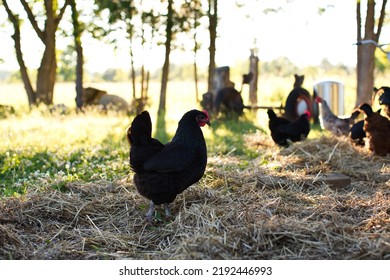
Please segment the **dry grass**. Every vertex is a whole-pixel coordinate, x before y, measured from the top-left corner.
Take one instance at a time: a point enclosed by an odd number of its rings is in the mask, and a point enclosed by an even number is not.
[[[344,138],[330,138],[310,139],[303,143],[295,144],[286,149],[280,149],[271,142],[269,136],[259,133],[245,136],[247,144],[258,149],[258,157],[243,164],[242,158],[231,156],[211,157],[205,175],[201,181],[178,197],[172,206],[173,220],[169,221],[161,220],[162,213],[158,212],[156,220],[152,225],[145,223],[144,217],[149,203],[137,194],[129,176],[111,182],[103,181],[92,183],[68,183],[66,193],[50,189],[15,198],[1,198],[0,203],[0,259],[257,259],[390,259],[390,156],[384,157],[371,156],[364,150],[353,146]],[[352,177],[351,185],[341,189],[331,189],[315,175],[328,172],[339,172]]]

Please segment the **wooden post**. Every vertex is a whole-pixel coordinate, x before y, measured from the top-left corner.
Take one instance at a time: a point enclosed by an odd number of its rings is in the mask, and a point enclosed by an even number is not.
[[[252,107],[253,106],[257,106],[258,98],[257,99],[258,81],[258,65],[259,59],[257,53],[257,49],[251,49],[250,52],[251,52],[250,59],[250,67],[249,72],[253,73],[253,77],[249,85],[249,101]]]
[[[229,66],[222,66],[224,67],[219,67],[215,69],[213,83],[213,100],[215,100],[218,91],[223,88],[230,87],[234,87],[234,83],[230,80],[230,70]]]

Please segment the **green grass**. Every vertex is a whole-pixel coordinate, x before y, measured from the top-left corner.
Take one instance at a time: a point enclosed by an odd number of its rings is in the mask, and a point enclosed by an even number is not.
[[[66,116],[56,115],[52,116],[43,113],[39,110],[34,110],[21,116],[1,120],[1,133],[3,137],[0,147],[0,194],[8,196],[50,188],[64,190],[67,183],[74,182],[94,182],[102,179],[111,181],[128,176],[130,171],[128,161],[129,146],[125,138],[126,129],[129,125],[132,118],[122,114],[111,114],[105,115],[94,112],[79,115],[75,113]],[[211,128],[205,127],[204,131],[210,154],[226,154],[231,153],[241,156],[250,156],[253,151],[245,147],[242,134],[255,132],[258,128],[249,120],[240,121],[219,119],[214,121]],[[167,129],[165,120],[159,119],[156,125],[155,136],[163,142],[169,142],[178,123]]]
[[[67,115],[52,114],[43,106],[30,111],[26,109],[26,102],[21,85],[1,85],[5,103],[16,107],[16,115],[0,120],[0,131],[2,138],[0,145],[0,195],[10,196],[48,188],[63,190],[68,182],[91,182],[103,179],[108,180],[115,180],[129,175],[128,152],[129,147],[125,137],[126,129],[130,124],[133,117],[122,114],[110,113],[106,115],[93,111],[82,114],[71,113]],[[246,139],[242,136],[256,133],[267,134],[268,130],[267,126],[268,118],[264,109],[256,112],[246,112],[239,120],[232,118],[212,118],[210,127],[203,128],[210,156],[234,155],[241,158],[244,167],[247,161],[259,156],[259,152],[250,145],[246,145]],[[158,94],[158,84],[151,84],[151,105],[148,109],[151,113],[154,137],[165,143],[169,141],[175,133],[178,121],[185,111],[195,108],[200,108],[196,101],[188,102],[196,95],[186,88],[193,88],[189,83],[170,83],[169,100],[165,115],[157,116]],[[65,103],[71,110],[74,102],[70,91],[74,90],[72,84],[58,84],[56,88],[55,103]],[[127,87],[123,84],[100,84],[96,86],[126,98]],[[271,104],[274,97],[271,93],[263,94],[261,99],[263,104]],[[319,137],[322,132],[314,126],[309,138]],[[277,91],[281,88],[284,83],[278,82]],[[268,161],[264,156],[264,162]],[[287,82],[284,87],[288,88]]]
[[[78,181],[95,181],[100,179],[113,180],[128,173],[128,147],[124,132],[129,120],[126,116],[115,114],[101,115],[97,113],[89,113],[85,115],[72,114],[68,116],[46,116],[35,110],[22,116],[0,121],[3,138],[0,147],[0,194],[5,195],[22,194],[29,190],[34,191],[50,187],[61,189],[67,182]]]

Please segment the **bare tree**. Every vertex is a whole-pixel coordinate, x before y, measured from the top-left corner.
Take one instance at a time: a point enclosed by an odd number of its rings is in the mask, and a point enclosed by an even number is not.
[[[356,104],[359,105],[365,102],[371,103],[372,90],[374,85],[375,52],[376,48],[376,44],[358,44],[357,55],[357,97]],[[366,14],[364,28],[363,32],[362,27],[361,1],[357,1],[356,11],[357,19],[357,41],[358,43],[366,40],[378,43],[385,17],[385,11],[387,0],[383,0],[378,21],[376,21],[375,10],[376,0],[367,0]]]

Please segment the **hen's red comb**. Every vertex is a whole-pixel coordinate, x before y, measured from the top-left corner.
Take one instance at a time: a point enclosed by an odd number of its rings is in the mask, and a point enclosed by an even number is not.
[[[312,118],[311,117],[311,112],[307,110],[306,111],[305,109],[304,114],[308,116],[308,119]]]
[[[315,100],[317,103],[321,103],[323,99],[319,96],[318,95],[315,99]]]

